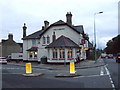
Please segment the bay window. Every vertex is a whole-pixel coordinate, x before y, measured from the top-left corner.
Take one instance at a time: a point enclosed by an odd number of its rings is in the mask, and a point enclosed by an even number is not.
[[[53,58],[57,58],[58,53],[57,55],[57,49],[52,49],[53,54]]]
[[[72,58],[72,49],[68,49],[68,58]]]
[[[65,49],[60,49],[60,58],[65,58]]]

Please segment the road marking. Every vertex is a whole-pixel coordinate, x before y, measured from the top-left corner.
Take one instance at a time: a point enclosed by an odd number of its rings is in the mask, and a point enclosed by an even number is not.
[[[10,70],[17,69],[24,69],[22,68],[0,68],[1,69],[12,69]]]
[[[104,75],[104,70],[102,66],[101,68],[100,75]]]
[[[24,74],[22,73],[0,73],[1,74]]]
[[[109,77],[113,90],[115,90],[115,86],[110,74],[110,73],[107,67],[105,66],[104,66],[108,76],[109,76]]]
[[[102,75],[94,75],[84,76],[72,77],[74,78],[78,78],[89,77],[96,77],[105,76],[109,76],[106,74]]]

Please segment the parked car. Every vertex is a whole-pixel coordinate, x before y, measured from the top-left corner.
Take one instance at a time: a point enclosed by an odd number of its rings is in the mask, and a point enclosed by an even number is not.
[[[8,55],[6,58],[9,63],[11,60],[11,55]]]
[[[119,63],[120,63],[120,53],[118,53],[116,57],[116,62]]]
[[[0,63],[3,64],[7,64],[7,59],[4,57],[0,57]]]
[[[108,54],[107,57],[109,58],[113,58],[113,54]]]
[[[107,56],[107,54],[103,53],[101,54],[101,58],[106,58]]]

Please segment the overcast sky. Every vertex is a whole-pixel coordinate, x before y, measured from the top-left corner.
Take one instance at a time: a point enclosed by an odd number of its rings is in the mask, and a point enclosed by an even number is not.
[[[66,22],[66,14],[67,12],[71,12],[73,16],[72,19],[72,23],[75,25],[83,25],[84,27],[85,33],[89,34],[90,40],[91,41],[95,40],[93,38],[94,32],[93,34],[94,28],[94,13],[102,11],[104,12],[101,14],[97,14],[95,19],[96,21],[95,25],[96,23],[97,43],[97,47],[102,48],[103,48],[106,46],[106,42],[116,36],[117,36],[118,32],[118,1],[120,0],[0,0],[0,24],[1,22],[0,29],[1,31],[0,36],[0,40],[3,39],[7,39],[9,33],[13,33],[14,37],[14,40],[17,42],[22,42],[21,37],[22,39],[22,27],[25,22],[27,26],[27,35],[31,34],[32,33],[41,29],[41,28],[44,24],[44,20],[48,20],[50,23],[51,24],[59,20],[62,20]]]

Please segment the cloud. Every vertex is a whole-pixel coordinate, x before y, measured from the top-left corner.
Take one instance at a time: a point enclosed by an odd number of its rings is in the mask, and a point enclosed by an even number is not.
[[[0,9],[2,9],[2,15],[0,19],[1,20],[2,18],[2,26],[0,26],[2,31],[2,35],[0,35],[0,38],[6,38],[9,32],[12,32],[16,41],[21,42],[22,34],[22,29],[23,23],[26,23],[28,28],[27,31],[27,35],[34,32],[38,30],[43,26],[43,22],[44,20],[48,20],[50,23],[51,24],[61,19],[65,21],[66,21],[66,15],[65,17],[66,12],[67,12],[71,11],[73,15],[73,24],[76,25],[84,25],[85,32],[89,34],[91,42],[93,39],[93,29],[94,31],[93,24],[94,19],[93,17],[95,12],[103,11],[104,13],[96,16],[96,25],[97,37],[101,46],[99,47],[105,47],[105,45],[106,41],[113,37],[117,34],[117,4],[119,0],[76,0],[33,0],[1,0],[0,3]],[[102,36],[102,40],[101,38]]]

